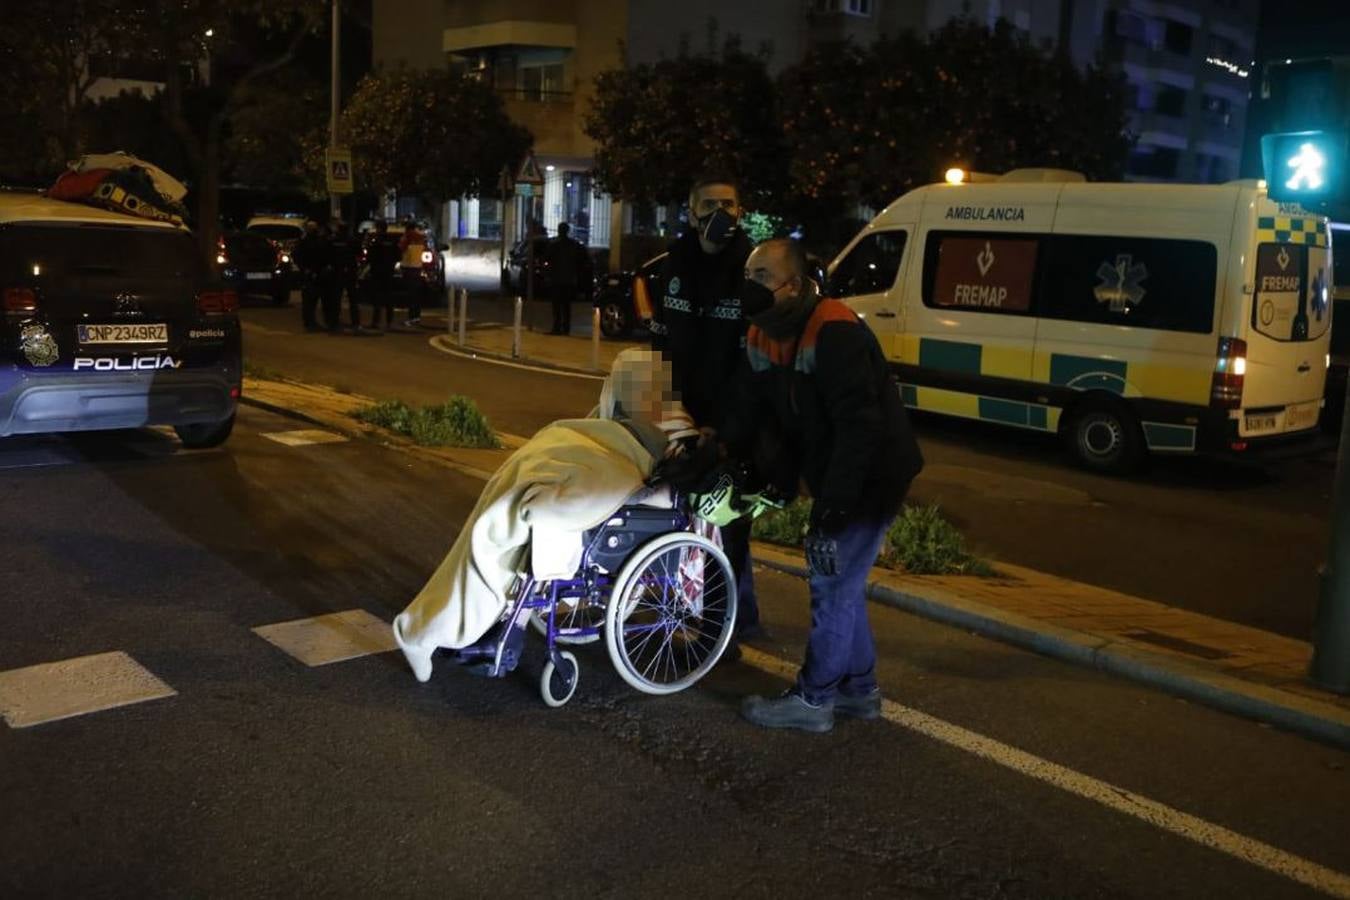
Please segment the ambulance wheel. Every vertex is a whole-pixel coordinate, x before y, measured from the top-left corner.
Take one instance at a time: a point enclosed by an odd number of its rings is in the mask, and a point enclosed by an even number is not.
[[[1092,471],[1113,474],[1127,474],[1137,470],[1144,460],[1145,446],[1142,430],[1136,417],[1122,405],[1108,401],[1088,402],[1072,412],[1065,434],[1073,453],[1083,466]]]
[[[540,683],[541,696],[546,705],[552,708],[563,707],[574,695],[579,679],[579,667],[575,655],[568,651],[559,651],[558,656],[562,661],[562,667],[556,666],[552,658],[547,661],[542,672]]]

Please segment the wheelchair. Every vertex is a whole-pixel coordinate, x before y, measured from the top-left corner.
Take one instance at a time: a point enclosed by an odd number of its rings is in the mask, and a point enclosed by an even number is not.
[[[566,647],[604,641],[607,654],[620,677],[635,690],[654,695],[672,694],[694,685],[715,666],[731,642],[736,619],[737,587],[733,570],[723,550],[702,531],[708,530],[689,507],[689,498],[668,487],[643,490],[598,526],[584,533],[581,563],[572,578],[539,581],[527,573],[518,576],[508,614],[504,618],[487,675],[504,678],[513,664],[503,665],[507,643],[515,629],[530,625],[545,638],[548,658],[539,681],[540,694],[548,707],[562,707],[574,696],[579,680],[579,659]]]

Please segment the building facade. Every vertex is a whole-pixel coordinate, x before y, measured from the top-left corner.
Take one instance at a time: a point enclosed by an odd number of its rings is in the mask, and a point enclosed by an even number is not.
[[[597,190],[590,175],[594,146],[582,129],[596,74],[606,70],[719,47],[728,35],[737,34],[746,49],[765,52],[772,72],[798,61],[813,44],[847,39],[864,44],[902,31],[931,31],[962,15],[990,24],[1005,18],[1047,53],[1063,47],[1079,65],[1100,59],[1126,76],[1135,146],[1126,175],[1132,180],[1217,182],[1237,177],[1249,96],[1259,0],[846,0],[767,0],[737,4],[708,0],[374,0],[373,51],[375,64],[457,68],[486,80],[501,93],[511,116],[535,135],[535,154],[546,178],[542,191],[528,198],[463,200],[446,211],[453,235],[490,238],[521,236],[532,218],[552,233],[563,220],[591,246],[612,246],[614,236],[632,227],[632,213]]]

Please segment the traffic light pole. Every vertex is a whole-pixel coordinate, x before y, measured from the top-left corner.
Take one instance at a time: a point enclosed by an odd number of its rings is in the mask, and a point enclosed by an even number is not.
[[[1350,462],[1350,390],[1347,389],[1333,495],[1331,537],[1328,560],[1321,577],[1321,587],[1314,633],[1314,648],[1310,671],[1310,678],[1319,685],[1339,694],[1350,694],[1350,473],[1346,470]]]
[[[336,149],[338,145],[338,132],[340,77],[340,0],[332,0],[331,72],[330,93],[330,149]],[[330,215],[332,219],[340,219],[341,199],[339,194],[330,192]]]

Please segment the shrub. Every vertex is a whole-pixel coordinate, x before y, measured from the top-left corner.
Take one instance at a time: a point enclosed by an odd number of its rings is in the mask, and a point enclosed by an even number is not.
[[[501,445],[487,419],[470,398],[456,395],[443,404],[413,408],[401,401],[384,401],[357,410],[351,414],[359,420],[403,435],[424,446],[448,446],[472,448],[497,448]]]
[[[906,506],[889,530],[877,562],[880,566],[918,575],[942,575],[959,574],[987,576],[996,574],[990,565],[967,551],[963,535],[941,515],[937,505],[921,506]],[[752,537],[766,542],[799,548],[808,529],[811,505],[809,500],[798,499],[783,510],[767,512],[753,523]]]
[[[989,564],[967,552],[963,535],[941,515],[937,505],[922,506],[906,506],[889,530],[880,557],[881,565],[918,575],[966,574],[987,576],[994,574]]]

